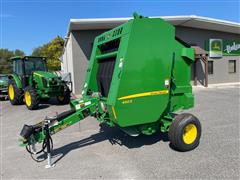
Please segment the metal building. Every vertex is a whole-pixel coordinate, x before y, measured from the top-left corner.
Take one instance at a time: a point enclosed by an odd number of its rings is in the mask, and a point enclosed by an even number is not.
[[[176,36],[195,48],[196,56],[196,60],[192,68],[192,76],[193,84],[208,86],[206,84],[236,82],[240,82],[240,23],[238,23],[221,20],[191,15],[192,16],[169,16],[161,17],[176,27]],[[100,19],[71,19],[69,24],[62,61],[62,71],[65,73],[70,73],[73,84],[73,92],[77,95],[81,93],[82,85],[90,56],[94,39],[96,36],[129,20],[131,18],[102,18]]]

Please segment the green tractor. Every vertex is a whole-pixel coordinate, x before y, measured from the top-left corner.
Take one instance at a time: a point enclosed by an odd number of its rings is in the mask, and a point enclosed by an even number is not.
[[[39,57],[27,56],[21,57],[17,56],[19,57],[14,57],[10,59],[13,65],[13,73],[9,76],[8,89],[8,93],[9,99],[12,105],[16,105],[21,104],[24,102],[29,110],[37,109],[39,106],[40,100],[47,100],[52,97],[56,97],[60,104],[69,104],[71,92],[68,86],[67,82],[63,81],[62,78],[53,73],[47,71],[46,58],[44,57]]]
[[[6,101],[8,97],[7,93],[7,89],[8,75],[4,74],[0,74],[0,100],[5,99]]]

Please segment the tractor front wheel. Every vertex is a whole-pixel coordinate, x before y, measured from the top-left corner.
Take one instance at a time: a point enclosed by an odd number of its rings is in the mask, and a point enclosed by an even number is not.
[[[200,122],[196,117],[191,114],[187,113],[183,113],[176,116],[175,119],[171,125],[169,129],[168,135],[169,137],[170,142],[173,147],[174,148],[180,151],[189,151],[194,149],[199,145],[201,134],[201,126]]]
[[[67,85],[64,86],[64,91],[62,95],[58,95],[57,98],[58,102],[61,104],[68,104],[70,102],[71,94],[71,93]]]
[[[17,105],[22,104],[22,93],[21,89],[18,88],[14,80],[10,79],[8,83],[8,96],[11,104],[13,105]]]
[[[31,87],[27,87],[24,91],[24,94],[25,104],[28,109],[31,110],[37,109],[39,104],[39,97],[35,89]]]

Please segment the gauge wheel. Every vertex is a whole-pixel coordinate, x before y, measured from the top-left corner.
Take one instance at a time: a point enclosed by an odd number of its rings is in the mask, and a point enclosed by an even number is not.
[[[171,125],[168,132],[169,140],[171,144],[173,147],[174,148],[180,151],[189,151],[194,149],[199,145],[201,134],[201,126],[200,122],[196,117],[191,114],[187,113],[177,115],[174,119],[175,119]]]
[[[35,89],[31,87],[27,87],[24,91],[24,94],[25,104],[28,109],[31,110],[37,109],[39,105],[39,97]]]
[[[8,96],[11,104],[13,105],[17,105],[22,104],[23,100],[22,95],[22,90],[18,88],[14,80],[10,79],[8,83]]]

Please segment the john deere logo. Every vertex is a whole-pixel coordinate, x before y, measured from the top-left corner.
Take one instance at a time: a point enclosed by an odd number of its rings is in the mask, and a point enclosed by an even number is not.
[[[221,43],[219,41],[215,41],[213,42],[212,43],[212,50],[215,51],[221,51]]]
[[[221,58],[222,56],[222,40],[220,39],[210,39],[210,40],[209,44],[210,42],[209,48],[210,46],[209,52],[209,56],[212,58]]]

